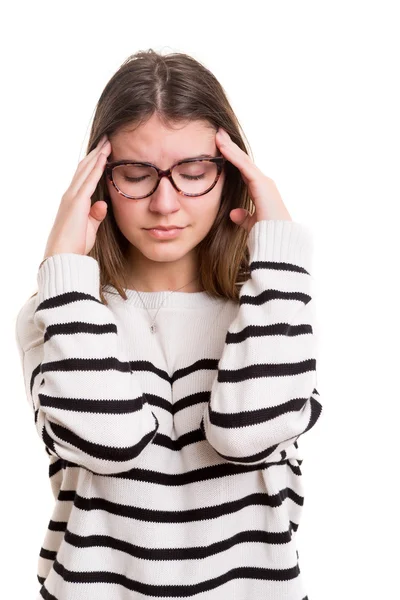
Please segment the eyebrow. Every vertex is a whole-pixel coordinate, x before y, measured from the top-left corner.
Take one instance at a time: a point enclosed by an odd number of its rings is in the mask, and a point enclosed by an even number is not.
[[[213,158],[219,155],[218,151],[217,150],[217,155],[213,155],[205,153],[201,154],[196,154],[192,156],[179,159],[174,161],[174,164],[181,161],[181,160],[185,160],[193,158]],[[128,158],[116,159],[114,158],[112,162],[125,161],[123,160],[134,162],[152,162],[150,161],[145,161],[134,158]]]

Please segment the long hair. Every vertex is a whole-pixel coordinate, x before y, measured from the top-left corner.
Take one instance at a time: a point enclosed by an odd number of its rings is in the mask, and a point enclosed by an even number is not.
[[[249,155],[240,132],[241,128],[222,86],[215,77],[206,67],[189,55],[182,53],[160,54],[151,49],[145,51],[139,51],[127,58],[105,86],[96,106],[87,148],[87,154],[94,149],[104,134],[111,135],[122,129],[132,130],[144,123],[155,113],[166,127],[176,123],[186,123],[196,120],[204,120],[217,131],[220,125],[228,132],[234,142]],[[225,167],[225,179],[218,213],[208,234],[196,247],[198,261],[200,286],[212,296],[239,301],[239,288],[249,277],[249,254],[247,246],[248,233],[230,219],[229,213],[232,209],[241,207],[253,214],[254,206],[238,168],[226,160]],[[104,287],[111,284],[126,301],[127,251],[130,243],[120,231],[115,220],[106,183],[104,171],[91,198],[91,204],[99,200],[106,200],[108,205],[107,214],[98,229],[94,246],[88,255],[98,260],[100,272],[100,287],[99,294],[102,302],[108,304],[104,295]]]

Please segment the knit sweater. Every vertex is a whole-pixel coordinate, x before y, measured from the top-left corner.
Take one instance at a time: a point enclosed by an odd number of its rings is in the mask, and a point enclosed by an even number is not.
[[[311,267],[313,245],[309,229],[297,222],[282,220],[256,221],[249,234],[250,278],[241,286],[239,303],[202,292],[140,292],[152,318],[160,305],[154,334],[150,330],[151,320],[136,291],[128,289],[126,302],[110,284],[106,288],[107,306],[99,296],[99,262],[90,256],[67,253],[52,255],[37,271],[38,292],[20,308],[16,322],[16,336],[28,399],[37,431],[49,459],[49,478],[55,502],[38,560],[38,600],[127,600],[191,598],[205,600],[307,600],[296,540],[304,499],[298,438],[314,426],[322,411],[316,384],[316,345]]]

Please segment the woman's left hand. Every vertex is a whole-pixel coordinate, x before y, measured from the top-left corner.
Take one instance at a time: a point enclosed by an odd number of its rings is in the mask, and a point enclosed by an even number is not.
[[[246,153],[234,142],[226,131],[220,127],[216,135],[216,143],[222,153],[228,161],[238,168],[244,181],[248,188],[249,194],[255,205],[255,210],[252,216],[246,209],[240,208],[233,209],[230,213],[230,217],[233,222],[241,226],[249,233],[255,223],[262,220],[292,220],[288,211],[285,206],[281,197],[273,180],[262,173],[252,161],[249,155]]]

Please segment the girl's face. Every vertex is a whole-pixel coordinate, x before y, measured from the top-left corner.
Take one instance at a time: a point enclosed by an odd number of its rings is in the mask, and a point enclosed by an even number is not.
[[[179,194],[166,177],[162,178],[157,189],[151,196],[137,200],[126,198],[118,193],[110,181],[106,179],[116,222],[123,235],[127,238],[132,246],[131,251],[133,257],[138,251],[150,261],[165,262],[176,261],[192,251],[205,237],[211,228],[219,209],[221,194],[225,178],[224,169],[217,183],[211,191],[199,197],[186,197]],[[169,168],[178,161],[187,158],[192,158],[205,154],[216,156],[220,154],[215,139],[216,130],[204,121],[197,121],[173,130],[165,128],[155,113],[146,123],[130,133],[125,131],[109,136],[112,151],[108,157],[108,161],[128,160],[149,162],[164,170]],[[169,239],[157,239],[146,230],[158,225],[184,227],[177,236]]]

